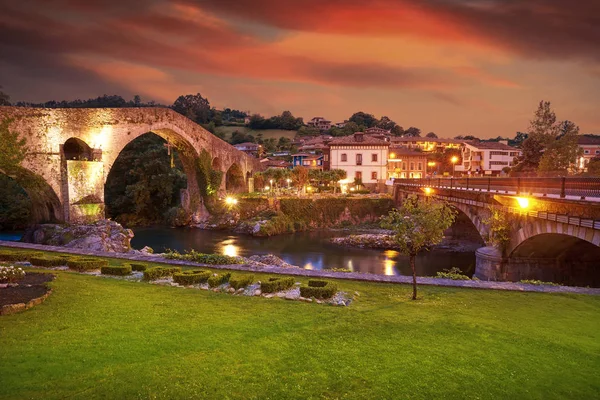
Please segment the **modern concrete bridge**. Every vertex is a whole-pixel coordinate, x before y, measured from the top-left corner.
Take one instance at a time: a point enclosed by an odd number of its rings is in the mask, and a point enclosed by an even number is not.
[[[492,207],[506,214],[511,228],[511,238],[503,249],[490,246],[479,249],[476,253],[477,258],[475,276],[485,280],[504,280],[517,281],[525,279],[534,279],[586,286],[600,286],[600,179],[590,178],[481,178],[397,180],[393,183],[396,202],[401,203],[408,195],[415,194],[423,198],[429,196],[446,201],[471,221],[473,227],[486,243],[489,239],[489,228],[484,221],[490,216]]]
[[[57,109],[15,107],[0,107],[0,122],[9,120],[9,132],[26,139],[26,154],[18,169],[11,171],[0,171],[14,178],[26,191],[34,204],[34,216],[38,221],[59,221],[72,222],[91,221],[104,217],[104,185],[114,162],[127,144],[150,131],[167,140],[169,147],[177,150],[188,179],[187,188],[182,194],[182,205],[197,216],[203,208],[197,178],[199,154],[205,149],[212,157],[212,169],[224,172],[220,191],[246,191],[251,180],[252,173],[262,169],[257,159],[239,151],[190,120],[168,108],[105,108],[85,109],[81,108]]]

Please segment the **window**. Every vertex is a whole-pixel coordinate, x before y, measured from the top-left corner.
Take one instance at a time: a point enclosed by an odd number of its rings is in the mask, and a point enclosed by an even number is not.
[[[600,150],[596,150],[595,153],[596,154],[600,154]]]
[[[374,153],[372,155],[372,162],[377,162],[378,160],[378,154]]]
[[[347,155],[346,153],[342,153],[341,156],[341,162],[347,162]]]
[[[411,162],[410,165],[410,170],[414,170],[414,163]]]
[[[371,179],[373,180],[377,180],[377,172],[375,171],[374,170],[371,174]]]
[[[360,171],[356,171],[355,174],[355,179],[360,180],[362,180],[362,172]]]
[[[356,165],[362,165],[362,154],[356,154]]]
[[[584,154],[590,154],[589,151],[590,150],[584,150]]]
[[[402,169],[405,170],[407,169],[407,164],[405,163],[402,164]]]
[[[506,156],[510,153],[506,152],[498,151],[491,151],[490,154],[490,156],[495,156],[493,155],[502,156]]]
[[[418,165],[418,170],[422,170],[422,163],[419,162]]]
[[[326,162],[329,161],[329,155],[327,154],[324,155],[324,160],[322,160]]]

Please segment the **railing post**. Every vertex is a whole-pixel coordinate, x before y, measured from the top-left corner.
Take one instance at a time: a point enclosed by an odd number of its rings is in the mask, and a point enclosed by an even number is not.
[[[491,188],[491,177],[488,177],[488,182],[487,191],[490,192]]]
[[[466,180],[466,190],[470,189],[469,188],[469,177],[467,177]]]
[[[437,187],[441,187],[441,178],[438,178],[438,183]]]
[[[451,177],[450,182],[450,187],[452,190],[453,186],[453,177]]]
[[[566,177],[562,177],[561,180],[561,192],[560,196],[561,198],[565,198],[566,196],[565,185],[566,181]]]
[[[516,194],[519,195],[521,191],[521,178],[519,178],[521,177],[517,178],[517,189]]]

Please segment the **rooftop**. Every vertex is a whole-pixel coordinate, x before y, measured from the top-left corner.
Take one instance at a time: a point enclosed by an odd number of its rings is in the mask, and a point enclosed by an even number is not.
[[[464,143],[478,149],[493,150],[505,150],[518,151],[520,150],[516,148],[503,143],[497,142],[481,142],[469,141],[465,141]]]
[[[600,136],[585,136],[583,135],[578,137],[578,144],[581,145],[600,145]]]
[[[360,146],[365,145],[370,145],[389,146],[390,144],[389,142],[371,137],[362,133],[356,133],[349,136],[335,138],[328,143],[331,148],[331,146],[348,145],[356,145]]]

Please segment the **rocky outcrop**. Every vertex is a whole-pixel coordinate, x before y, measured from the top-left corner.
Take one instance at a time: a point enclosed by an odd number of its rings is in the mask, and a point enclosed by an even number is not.
[[[338,237],[331,239],[332,243],[345,246],[354,247],[376,249],[382,249],[386,250],[390,249],[394,250],[399,248],[398,244],[394,242],[394,237],[388,234],[364,234],[360,235],[351,235],[343,237]]]
[[[116,222],[109,220],[102,220],[92,224],[82,225],[71,225],[45,224],[37,225],[27,230],[23,237],[22,241],[30,243],[59,246],[95,251],[123,253],[131,251],[131,247],[130,242],[134,235],[130,229],[126,229]]]

